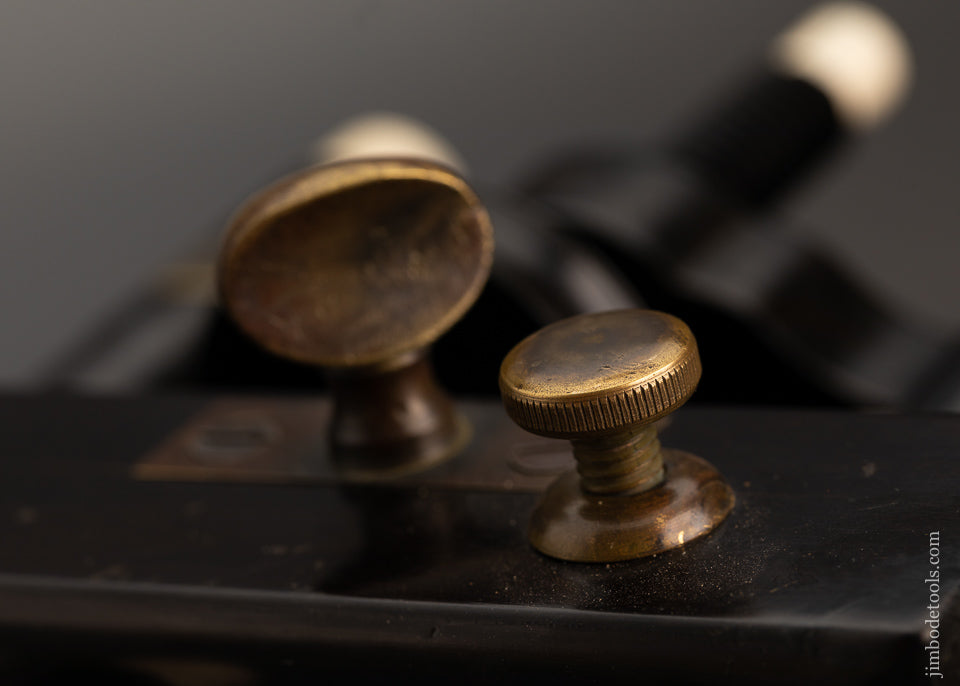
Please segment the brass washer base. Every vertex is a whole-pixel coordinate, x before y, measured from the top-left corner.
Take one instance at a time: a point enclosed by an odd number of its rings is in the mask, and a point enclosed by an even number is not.
[[[680,546],[713,530],[733,508],[735,495],[718,471],[706,461],[689,453],[663,449],[665,480],[655,488],[634,495],[601,495],[583,492],[577,471],[571,471],[561,476],[546,490],[533,515],[529,530],[530,542],[540,552],[559,559],[582,562],[613,562],[645,557]]]
[[[386,445],[370,445],[359,447],[333,447],[333,460],[338,476],[345,481],[357,483],[371,483],[390,480],[428,470],[447,461],[461,452],[473,435],[471,424],[460,413],[456,413],[449,424],[436,433],[411,438]]]

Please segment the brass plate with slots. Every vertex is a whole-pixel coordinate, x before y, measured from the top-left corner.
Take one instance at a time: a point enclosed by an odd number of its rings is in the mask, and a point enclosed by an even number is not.
[[[227,398],[212,402],[175,431],[134,465],[132,475],[139,480],[311,484],[333,484],[349,482],[336,472],[326,439],[333,405],[325,399]],[[461,409],[472,426],[473,436],[460,456],[424,472],[380,484],[389,487],[435,487],[478,490],[540,492],[558,475],[576,467],[568,441],[534,437],[517,428],[499,409],[478,403],[462,403]]]

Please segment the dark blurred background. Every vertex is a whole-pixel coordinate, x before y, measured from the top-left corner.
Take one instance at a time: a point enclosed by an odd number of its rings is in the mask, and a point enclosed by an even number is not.
[[[361,111],[387,109],[421,118],[447,136],[468,160],[473,178],[484,187],[507,188],[550,153],[596,141],[655,142],[747,73],[772,36],[812,3],[735,0],[724,2],[427,1],[345,0],[321,2],[209,0],[203,3],[9,2],[0,5],[0,312],[0,384],[26,384],[85,335],[162,265],[204,242],[247,194],[303,161],[305,147],[318,133]],[[880,4],[900,25],[914,48],[915,80],[906,105],[889,123],[851,148],[795,193],[788,205],[790,223],[830,247],[893,306],[939,325],[960,329],[957,257],[960,252],[960,135],[960,96],[957,92],[959,4],[900,2]]]

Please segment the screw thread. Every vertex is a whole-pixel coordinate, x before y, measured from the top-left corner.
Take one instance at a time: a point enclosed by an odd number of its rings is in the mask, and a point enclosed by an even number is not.
[[[607,436],[572,440],[574,455],[578,464],[577,468],[581,478],[581,487],[588,492],[598,494],[627,494],[645,491],[659,484],[664,479],[664,470],[660,444],[655,425],[650,424],[639,430]]]

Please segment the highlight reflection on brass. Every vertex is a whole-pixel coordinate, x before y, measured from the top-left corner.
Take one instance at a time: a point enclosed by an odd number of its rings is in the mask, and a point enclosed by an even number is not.
[[[331,451],[343,476],[360,480],[389,479],[422,469],[452,456],[466,441],[470,429],[435,380],[426,351],[430,344],[460,319],[477,298],[490,272],[493,250],[492,227],[486,212],[466,182],[450,169],[424,159],[356,159],[315,167],[285,178],[250,200],[236,215],[227,234],[219,260],[219,287],[223,304],[240,328],[262,346],[280,356],[326,368],[334,391],[335,407],[330,433]]]
[[[453,325],[475,301],[488,276],[492,259],[492,226],[476,195],[459,176],[442,166],[420,160],[374,160],[364,159],[312,168],[280,181],[249,201],[236,216],[228,232],[219,262],[219,284],[222,300],[237,323],[257,342],[279,355],[322,366],[370,366],[425,347]]]
[[[699,381],[701,370],[695,339],[687,326],[677,318],[658,312],[631,310],[607,312],[576,317],[552,324],[524,340],[507,355],[501,367],[501,385],[506,410],[516,422],[533,433],[560,438],[581,438],[591,435],[605,435],[643,426],[673,411],[688,399]]]
[[[534,434],[571,439],[578,467],[551,484],[534,513],[530,528],[530,542],[543,553],[571,561],[604,562],[638,558],[682,545],[713,530],[731,510],[735,496],[710,463],[686,453],[661,449],[654,423],[686,402],[694,391],[702,373],[695,339],[685,323],[667,314],[641,310],[622,310],[576,316],[550,325],[519,343],[506,357],[501,367],[500,386],[506,411],[517,424]]]

